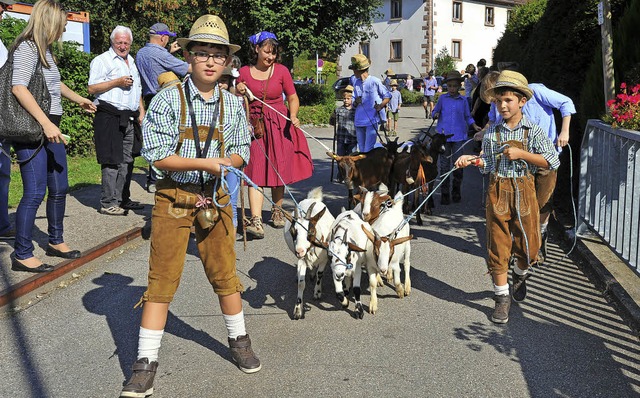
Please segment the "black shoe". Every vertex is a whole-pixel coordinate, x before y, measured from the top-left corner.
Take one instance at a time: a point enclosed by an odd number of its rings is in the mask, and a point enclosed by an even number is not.
[[[144,205],[139,202],[130,200],[123,202],[120,206],[121,208],[127,210],[140,210],[144,209]]]
[[[526,297],[527,291],[526,282],[527,277],[528,279],[528,274],[523,276],[516,274],[514,271],[512,274],[512,292],[513,300],[517,302],[522,302]]]
[[[140,358],[132,365],[132,374],[129,380],[123,388],[120,397],[130,397],[143,398],[152,394],[153,394],[153,384],[158,365],[157,360],[149,363],[148,358]]]
[[[232,357],[242,371],[246,373],[253,373],[258,372],[261,368],[261,364],[251,347],[251,342],[248,335],[240,336],[235,339],[228,338],[228,340]]]
[[[10,229],[5,232],[0,234],[0,241],[2,241],[15,240],[16,232],[14,229]]]
[[[12,257],[12,265],[11,269],[14,271],[18,271],[36,273],[43,273],[53,271],[54,267],[48,264],[43,263],[39,266],[34,268],[28,267],[20,262],[20,261]]]
[[[81,257],[81,252],[78,250],[72,250],[65,252],[60,251],[50,246],[47,246],[46,253],[47,256],[58,257],[66,259],[75,259]]]
[[[491,321],[495,323],[502,324],[506,324],[509,319],[509,314],[511,299],[510,295],[494,295],[495,307],[493,312],[491,316]]]
[[[440,205],[449,205],[450,203],[450,198],[449,194],[442,194],[441,199]]]

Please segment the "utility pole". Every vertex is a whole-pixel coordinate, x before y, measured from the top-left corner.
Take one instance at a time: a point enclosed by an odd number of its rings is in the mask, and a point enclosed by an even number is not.
[[[603,75],[605,104],[615,97],[615,82],[613,64],[613,56],[612,29],[610,3],[610,0],[602,0],[598,5],[598,22],[601,26],[602,46]],[[605,106],[608,113],[609,111],[608,107]]]

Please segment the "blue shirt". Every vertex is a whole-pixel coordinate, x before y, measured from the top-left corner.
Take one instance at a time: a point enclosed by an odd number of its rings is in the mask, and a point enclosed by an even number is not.
[[[397,90],[389,92],[391,93],[391,98],[388,104],[388,107],[391,112],[395,113],[398,111],[398,107],[402,104],[402,100],[401,93]]]
[[[175,57],[166,49],[158,44],[148,43],[138,51],[135,58],[138,68],[142,83],[142,96],[154,95],[159,91],[158,76],[162,73],[169,71],[175,72],[178,76],[185,76],[188,70],[189,64]]]
[[[469,126],[475,122],[470,113],[469,105],[466,96],[460,95],[453,97],[446,93],[440,96],[431,116],[439,114],[436,130],[437,132],[447,135],[453,134],[453,136],[446,141],[450,142],[457,142],[467,140],[467,134]]]
[[[532,122],[541,127],[551,141],[556,145],[558,134],[553,113],[553,109],[558,109],[562,117],[569,116],[576,113],[576,109],[572,100],[566,96],[548,88],[542,84],[538,83],[532,83],[528,85],[533,92],[533,97],[527,101],[522,111],[525,116]],[[489,119],[492,124],[502,122],[502,117],[497,110],[495,103],[492,103],[489,115]]]
[[[438,85],[437,80],[434,76],[430,78],[424,78],[424,86],[425,84],[424,91],[424,95],[427,96],[431,96],[435,95],[437,88]],[[430,88],[433,86],[435,89]]]
[[[391,94],[377,77],[369,75],[365,80],[357,79],[355,81],[353,97],[355,105],[356,99],[361,98],[361,103],[356,107],[355,122],[356,127],[377,126],[380,121],[380,116],[373,106],[380,103],[386,98],[391,98]]]

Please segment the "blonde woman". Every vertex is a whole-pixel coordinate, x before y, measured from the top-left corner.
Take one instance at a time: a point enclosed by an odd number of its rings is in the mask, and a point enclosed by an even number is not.
[[[13,64],[12,91],[20,103],[38,122],[42,126],[46,141],[40,150],[37,144],[13,144],[18,160],[32,159],[20,165],[23,187],[23,194],[17,210],[15,249],[12,259],[12,270],[27,272],[47,272],[53,270],[52,266],[44,263],[33,255],[32,233],[37,209],[47,192],[47,205],[46,209],[49,240],[46,252],[48,256],[55,256],[69,259],[81,257],[79,251],[70,249],[63,239],[63,224],[68,186],[66,151],[64,146],[66,142],[59,129],[62,112],[61,96],[78,104],[88,112],[95,112],[95,105],[89,100],[77,94],[60,81],[60,74],[52,53],[52,45],[60,39],[65,29],[67,13],[56,0],[39,0],[34,5],[30,19],[24,31],[19,35],[11,49],[13,53]],[[39,60],[51,98],[51,106],[48,114],[42,111],[32,94],[28,89],[28,84],[38,65]]]

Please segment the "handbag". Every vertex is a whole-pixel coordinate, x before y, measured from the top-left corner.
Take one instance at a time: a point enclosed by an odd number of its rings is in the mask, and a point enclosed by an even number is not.
[[[42,127],[36,120],[18,101],[12,92],[13,58],[13,50],[9,55],[7,60],[0,70],[0,117],[3,121],[0,127],[0,138],[13,143],[42,143],[44,139],[44,135]],[[51,98],[42,69],[42,65],[38,52],[38,59],[34,74],[32,75],[27,87],[39,106],[46,115],[50,114]]]
[[[260,116],[250,116],[250,122],[253,129],[253,134],[255,139],[259,139],[263,137],[266,132],[266,128],[263,113],[264,104],[261,105],[260,112]],[[273,68],[266,82],[265,87],[263,91],[263,96],[262,101],[264,102],[266,98],[267,89],[270,78],[273,72]]]

